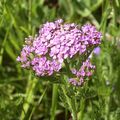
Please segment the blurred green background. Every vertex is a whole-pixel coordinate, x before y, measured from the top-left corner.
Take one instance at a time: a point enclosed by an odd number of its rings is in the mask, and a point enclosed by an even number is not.
[[[94,25],[101,31],[103,36],[102,41],[101,48],[101,52],[99,56],[93,56],[93,60],[96,65],[96,70],[95,74],[92,79],[92,83],[86,93],[86,98],[82,104],[85,104],[82,106],[81,104],[82,115],[81,120],[120,120],[120,0],[0,0],[0,120],[49,120],[51,115],[51,109],[50,109],[54,102],[52,99],[52,84],[45,81],[39,80],[37,85],[34,90],[35,91],[30,91],[34,86],[31,81],[34,81],[34,79],[29,71],[21,69],[20,64],[16,63],[16,58],[20,53],[21,48],[24,43],[24,39],[30,35],[35,35],[38,31],[40,26],[47,21],[53,21],[57,19],[61,18],[65,20],[65,22],[73,22],[82,25],[86,23],[90,23]],[[68,120],[70,117],[69,112],[67,113],[63,106],[63,104],[59,97],[56,102],[57,106],[55,113],[56,120]],[[28,106],[27,113],[24,113],[24,108],[26,102]],[[31,100],[27,101],[28,95],[31,94]],[[24,114],[24,118],[21,117],[23,113]]]

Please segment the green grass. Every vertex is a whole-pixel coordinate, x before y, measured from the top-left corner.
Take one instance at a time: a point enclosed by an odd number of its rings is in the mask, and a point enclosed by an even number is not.
[[[60,86],[53,85],[40,77],[37,81],[34,77],[29,71],[23,70],[20,66],[16,61],[16,58],[19,54],[21,49],[24,42],[24,38],[30,35],[34,35],[38,32],[39,26],[47,21],[51,21],[55,20],[59,18],[63,18],[67,22],[74,22],[80,25],[82,25],[88,22],[94,24],[102,33],[103,37],[101,46],[101,52],[100,56],[93,56],[93,62],[97,65],[96,70],[94,75],[88,83],[88,86],[85,91],[81,91],[80,99],[81,101],[76,109],[80,109],[80,113],[78,113],[80,120],[120,120],[120,0],[54,0],[50,2],[47,0],[1,0],[0,3],[0,120],[47,120],[51,119],[62,120],[66,119],[67,120],[70,118],[70,114],[67,109],[68,102],[64,101],[64,98],[59,97],[60,93],[56,89]],[[70,89],[67,92],[69,93]]]

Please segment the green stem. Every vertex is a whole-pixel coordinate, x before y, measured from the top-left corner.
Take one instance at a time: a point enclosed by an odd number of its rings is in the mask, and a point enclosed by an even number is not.
[[[46,87],[39,99],[36,105],[37,106],[34,106],[29,117],[29,120],[31,120],[33,114],[36,108],[41,102],[47,90],[47,87]]]
[[[31,78],[31,73],[29,76],[28,83],[26,91],[26,96],[25,101],[23,105],[23,109],[21,113],[20,120],[24,120],[27,115],[28,111],[30,107],[31,102],[32,104],[34,92],[37,82],[37,80],[35,77],[32,81]]]
[[[0,51],[0,65],[2,65],[2,62],[4,50],[5,44],[9,33],[9,29],[11,28],[8,28],[5,35],[2,45]]]
[[[61,88],[64,96],[66,100],[69,107],[70,113],[71,111],[72,119],[73,120],[77,120],[77,116],[76,107],[76,99],[74,98],[70,98],[67,94],[67,90],[66,85],[61,85]],[[67,60],[64,61],[65,64],[68,77],[70,77],[71,71],[70,73],[70,68],[69,64]],[[61,75],[61,79],[63,80],[64,79],[64,75]]]
[[[71,99],[73,98],[68,97],[66,91],[65,87],[63,86],[61,86],[62,90],[67,102],[67,103],[69,107],[70,112],[71,111],[72,118],[73,120],[77,120],[76,106],[75,105],[74,100]]]
[[[106,112],[105,116],[105,120],[109,120],[109,103],[110,99],[109,95],[106,99],[105,108],[105,114]]]
[[[85,107],[85,101],[83,97],[80,102],[80,112],[78,114],[78,120],[83,120],[84,111]]]
[[[55,118],[55,112],[57,107],[58,93],[58,85],[57,84],[53,84],[52,98],[52,102],[51,111],[51,116],[50,120],[54,120]]]
[[[66,107],[65,110],[65,120],[68,120],[68,111]]]
[[[31,34],[32,31],[31,23],[32,17],[32,0],[29,0],[28,3],[28,29]]]
[[[115,1],[113,1],[112,5],[113,3],[113,24],[117,29],[117,15],[118,17],[117,12],[117,5]],[[114,41],[112,41],[114,45],[115,42],[116,44],[116,37],[114,35]]]

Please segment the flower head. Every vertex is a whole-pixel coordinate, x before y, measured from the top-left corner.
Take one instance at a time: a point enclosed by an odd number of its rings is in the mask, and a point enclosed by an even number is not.
[[[38,76],[49,76],[56,72],[60,72],[59,71],[62,67],[62,63],[63,63],[65,59],[70,59],[74,57],[74,55],[78,53],[79,55],[84,54],[88,51],[89,48],[94,46],[100,44],[101,34],[101,33],[97,31],[95,27],[89,24],[84,25],[81,29],[77,25],[73,23],[69,24],[68,23],[64,23],[62,19],[59,19],[59,20],[52,22],[48,22],[42,25],[43,26],[39,29],[39,33],[34,38],[30,36],[31,37],[26,38],[25,45],[24,45],[20,55],[17,59],[22,65],[22,67],[27,68],[32,68],[32,69],[36,74]],[[90,69],[91,69],[91,65],[90,63],[86,61],[85,64],[83,61],[83,67],[78,71],[77,71],[73,73],[80,77],[81,81],[83,81],[82,78],[86,76],[91,76],[91,73],[89,72],[90,71],[86,72],[83,70]],[[81,84],[82,82],[78,83],[76,84]]]
[[[93,72],[93,71],[95,68],[95,66],[91,64],[90,60],[88,58],[86,61],[82,63],[82,65],[79,70],[76,70],[75,68],[70,71],[74,74],[74,78],[70,78],[69,81],[71,84],[78,86],[82,85],[85,81],[83,80],[87,77],[88,77],[92,76]]]

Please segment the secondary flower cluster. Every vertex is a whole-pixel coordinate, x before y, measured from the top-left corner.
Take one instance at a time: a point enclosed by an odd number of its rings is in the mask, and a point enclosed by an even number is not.
[[[75,54],[79,53],[79,55],[83,54],[87,52],[89,48],[94,46],[100,44],[101,33],[97,31],[95,27],[89,24],[87,24],[80,28],[76,24],[72,23],[73,24],[64,23],[62,19],[59,19],[59,20],[52,22],[48,22],[44,24],[43,25],[40,29],[39,32],[40,33],[33,38],[31,36],[27,38],[25,42],[26,44],[24,45],[20,55],[17,59],[18,61],[22,63],[22,67],[27,68],[32,68],[33,72],[34,70],[37,76],[49,76],[56,72],[57,72],[62,68],[62,64],[64,61],[64,60],[68,58],[68,59],[72,58]]]
[[[73,68],[71,71],[75,76],[75,78],[70,78],[69,81],[70,83],[76,86],[79,86],[83,84],[84,83],[84,79],[87,77],[90,77],[92,75],[93,71],[95,68],[95,66],[91,64],[90,60],[88,59],[84,62],[83,63],[79,70],[77,70]]]

